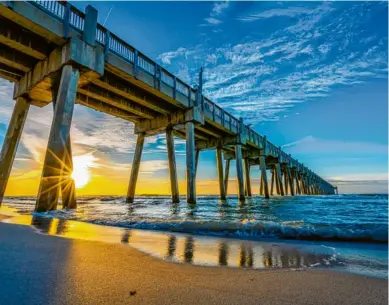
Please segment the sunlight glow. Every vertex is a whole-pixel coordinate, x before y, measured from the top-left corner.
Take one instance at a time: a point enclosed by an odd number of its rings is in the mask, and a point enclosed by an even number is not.
[[[74,180],[76,188],[81,188],[85,186],[89,181],[91,175],[90,174],[89,167],[93,167],[95,159],[92,154],[84,154],[86,155],[77,156],[73,157],[73,172],[71,176]]]

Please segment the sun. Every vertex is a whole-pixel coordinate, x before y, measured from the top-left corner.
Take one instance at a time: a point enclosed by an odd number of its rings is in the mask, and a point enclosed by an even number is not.
[[[86,155],[77,156],[73,157],[73,172],[71,176],[74,180],[76,189],[77,188],[81,188],[85,186],[89,182],[90,178],[91,177],[89,168],[94,166],[94,162],[92,162],[96,159],[90,154],[86,154]]]

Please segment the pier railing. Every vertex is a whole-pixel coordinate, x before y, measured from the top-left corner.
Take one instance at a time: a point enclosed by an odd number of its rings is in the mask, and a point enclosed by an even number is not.
[[[98,23],[96,31],[96,40],[105,50],[106,60],[110,52],[114,54],[132,65],[133,69],[133,76],[178,101],[190,105],[194,105],[196,101],[196,90],[158,64],[141,52],[117,36],[112,33],[106,28]],[[219,124],[234,134],[244,133],[247,141],[261,149],[266,149],[267,153],[280,158],[283,162],[287,162],[294,166],[298,165],[298,162],[255,131],[248,126],[244,125],[244,130],[240,130],[239,120],[223,109],[218,105],[204,96],[202,98],[205,117]],[[65,1],[37,1],[29,1],[57,19],[63,22],[66,27],[70,27],[81,34],[84,29],[84,24],[85,14],[69,3]]]

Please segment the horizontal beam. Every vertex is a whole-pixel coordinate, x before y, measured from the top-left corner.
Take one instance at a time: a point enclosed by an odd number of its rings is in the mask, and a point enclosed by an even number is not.
[[[105,73],[100,79],[96,79],[92,80],[92,83],[104,89],[112,92],[123,97],[132,101],[138,104],[146,107],[161,114],[169,114],[174,111],[172,107],[163,107],[161,102],[152,97],[152,95],[144,91],[143,92],[138,88],[134,86],[120,78],[110,73],[105,72]]]
[[[35,34],[27,29],[29,28],[24,28],[15,25],[15,23],[10,21],[3,16],[0,16],[0,43],[9,47],[13,49],[17,50],[38,60],[44,60],[48,55],[51,49],[54,48],[47,40],[40,36]],[[0,13],[1,15],[1,8]]]
[[[113,54],[109,54],[105,69],[109,72],[114,74],[144,90],[149,92],[155,96],[171,104],[172,105],[181,109],[184,109],[189,106],[189,103],[185,103],[178,101],[171,97],[165,94],[142,81],[136,79],[133,75],[133,69],[132,64],[124,60]]]
[[[73,64],[79,67],[81,71],[80,85],[82,86],[94,77],[98,77],[102,75],[104,71],[104,55],[101,49],[92,47],[77,38],[72,37],[64,46],[59,47],[50,53],[49,57],[43,61],[39,61],[32,69],[23,76],[15,88],[14,95],[15,99],[21,96],[29,93],[31,89],[37,86],[42,82],[50,83],[50,80],[46,80],[53,74],[60,70],[61,67],[66,64]]]
[[[78,92],[79,92],[85,95],[101,101],[105,103],[120,109],[127,111],[136,115],[142,118],[148,119],[152,119],[159,114],[145,107],[132,102],[116,94],[96,86],[88,85],[82,88],[78,88]]]
[[[77,93],[77,96],[76,103],[93,109],[97,111],[106,113],[125,120],[128,121],[135,123],[139,122],[139,121],[138,117],[131,114],[121,109],[114,107],[114,106],[103,103],[102,102],[84,95],[80,93]]]
[[[135,134],[144,133],[147,135],[153,135],[167,131],[166,130],[167,126],[171,126],[182,125],[188,122],[192,121],[198,124],[204,124],[204,117],[201,111],[196,107],[194,107],[185,111],[181,110],[166,116],[162,115],[157,116],[152,119],[142,119],[139,123],[135,125]]]
[[[0,42],[0,63],[17,70],[19,70],[23,72],[27,72],[33,67],[36,62],[37,61],[7,46],[3,45]]]
[[[23,75],[24,73],[19,70],[11,68],[1,63],[0,64],[0,77],[1,77],[8,80],[9,81],[14,82],[18,82]]]

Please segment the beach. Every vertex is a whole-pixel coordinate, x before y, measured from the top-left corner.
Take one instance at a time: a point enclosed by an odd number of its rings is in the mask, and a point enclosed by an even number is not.
[[[0,285],[0,303],[5,304],[108,304],[136,303],[143,304],[321,304],[387,304],[388,295],[387,280],[326,270],[293,270],[289,269],[271,270],[250,270],[222,267],[208,267],[171,263],[154,258],[127,245],[49,236],[37,233],[31,226],[0,223],[0,257],[1,261],[0,274],[2,285]]]

